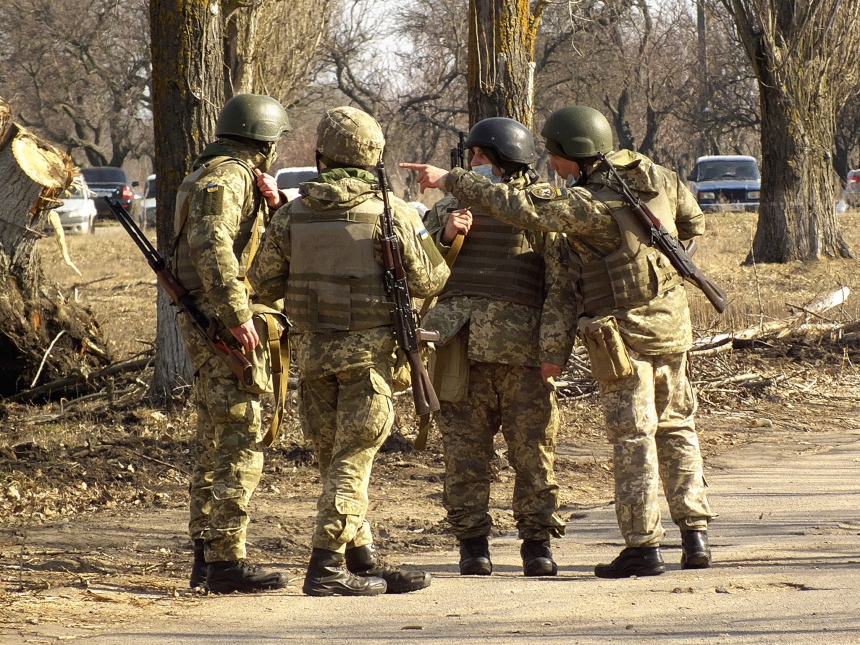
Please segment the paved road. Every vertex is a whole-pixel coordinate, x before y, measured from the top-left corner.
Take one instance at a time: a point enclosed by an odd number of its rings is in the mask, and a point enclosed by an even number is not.
[[[570,523],[567,537],[554,549],[561,569],[557,578],[525,579],[520,574],[518,543],[513,536],[491,542],[495,571],[491,578],[462,578],[455,574],[456,553],[433,553],[414,561],[435,573],[434,585],[422,592],[400,596],[317,599],[300,595],[298,579],[285,591],[251,596],[214,597],[207,599],[197,620],[180,619],[118,628],[114,632],[77,640],[98,645],[262,643],[266,644],[324,642],[347,644],[394,643],[583,643],[667,643],[860,644],[860,556],[860,433],[859,429],[838,434],[798,435],[789,443],[752,443],[725,454],[708,465],[712,504],[721,517],[710,527],[716,565],[705,571],[681,571],[679,565],[679,539],[676,529],[668,533],[664,554],[671,569],[660,577],[614,581],[599,580],[592,575],[593,564],[611,559],[621,549],[612,506],[594,509]]]

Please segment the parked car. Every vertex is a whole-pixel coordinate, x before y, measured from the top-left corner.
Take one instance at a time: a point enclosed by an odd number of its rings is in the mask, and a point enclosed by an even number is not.
[[[60,197],[62,205],[54,209],[58,214],[64,231],[68,233],[83,233],[94,232],[94,224],[96,217],[96,206],[93,199],[95,195],[88,187],[83,175],[76,175],[69,187]]]
[[[275,177],[277,182],[278,188],[284,190],[290,201],[300,196],[298,188],[300,183],[311,180],[317,177],[319,173],[316,167],[310,166],[308,167],[295,167],[285,168],[278,170]]]
[[[125,172],[121,168],[106,166],[101,167],[85,168],[81,171],[90,189],[99,197],[109,197],[119,201],[127,210],[131,211],[134,198],[132,188],[138,186],[137,182],[130,183]],[[106,203],[101,199],[95,199],[97,217],[110,217],[111,213]]]
[[[860,207],[860,169],[849,171],[846,178],[846,183],[843,189],[841,200],[848,206],[853,207]]]
[[[705,156],[697,158],[695,167],[689,176],[690,188],[703,211],[722,212],[757,211],[760,199],[760,174],[754,157],[737,155]]]
[[[142,228],[153,227],[156,225],[156,175],[153,174],[148,176],[144,184],[140,209],[139,223]]]

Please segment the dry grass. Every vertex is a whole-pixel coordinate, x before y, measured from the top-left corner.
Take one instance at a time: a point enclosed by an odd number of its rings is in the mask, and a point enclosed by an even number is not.
[[[695,258],[697,265],[713,280],[728,292],[730,303],[724,315],[717,314],[705,298],[694,288],[688,288],[694,328],[698,330],[734,331],[758,325],[760,320],[765,321],[787,317],[791,313],[789,305],[801,306],[818,297],[844,286],[851,288],[852,295],[840,309],[828,312],[824,315],[835,320],[855,320],[860,318],[860,263],[854,260],[836,260],[804,263],[743,265],[751,247],[758,216],[752,213],[727,213],[708,216],[708,231],[699,241],[699,250]],[[840,215],[840,222],[846,239],[856,253],[860,254],[860,212],[854,210]]]

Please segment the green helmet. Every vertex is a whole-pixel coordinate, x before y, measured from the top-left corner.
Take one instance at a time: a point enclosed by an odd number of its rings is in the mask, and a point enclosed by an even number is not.
[[[551,153],[571,160],[594,157],[599,153],[609,153],[612,149],[612,131],[609,123],[602,113],[592,108],[584,106],[570,106],[555,111],[548,118],[541,131],[541,135],[546,138],[545,148]]]
[[[379,159],[385,143],[385,139],[381,127],[375,119],[364,111],[352,107],[344,106],[327,110],[317,128],[317,150],[324,157],[340,164],[358,167],[367,167],[375,165]]]
[[[277,100],[269,96],[253,94],[241,94],[235,96],[226,102],[219,114],[216,124],[216,136],[230,135],[243,137],[262,142],[274,142],[279,140],[284,133],[290,131],[290,126],[286,110]]]

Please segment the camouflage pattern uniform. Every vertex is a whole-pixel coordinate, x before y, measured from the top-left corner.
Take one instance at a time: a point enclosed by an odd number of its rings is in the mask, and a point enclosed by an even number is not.
[[[548,288],[541,327],[541,361],[564,365],[572,347],[578,316],[594,317],[611,315],[615,318],[634,371],[632,377],[599,383],[608,437],[613,446],[617,520],[628,547],[657,547],[663,535],[656,491],[661,478],[673,521],[685,530],[705,530],[712,515],[705,493],[706,486],[694,420],[696,398],[687,374],[687,352],[693,340],[685,288],[664,258],[651,255],[650,270],[660,275],[660,283],[645,282],[654,291],[643,301],[620,306],[603,302],[595,309],[590,309],[582,292],[583,271],[618,250],[622,243],[622,231],[613,213],[629,211],[619,195],[607,188],[608,180],[597,164],[585,169],[586,182],[573,188],[532,187],[529,191],[492,183],[455,168],[448,176],[445,187],[463,203],[484,209],[502,221],[540,231],[556,231],[567,235],[553,244],[547,256]],[[677,175],[636,153],[621,150],[608,155],[630,187],[649,203],[662,222],[683,240],[702,234],[705,220],[694,199]],[[623,168],[636,160],[641,160],[637,168]]]
[[[537,358],[541,303],[543,295],[543,260],[533,257],[537,274],[530,278],[535,282],[534,301],[526,305],[518,297],[499,293],[490,298],[474,280],[485,264],[491,279],[499,280],[492,268],[509,271],[499,259],[509,257],[504,228],[482,220],[476,211],[473,226],[452,269],[452,278],[422,322],[423,327],[440,331],[439,356],[445,355],[445,344],[459,333],[466,338],[468,361],[468,392],[465,400],[445,401],[443,389],[439,422],[445,452],[446,470],[443,502],[453,534],[460,540],[488,535],[493,524],[489,512],[490,474],[494,437],[500,427],[508,447],[508,459],[516,474],[512,505],[520,539],[543,540],[564,535],[564,523],[557,514],[558,490],[553,465],[559,418],[555,393],[542,379]],[[449,216],[447,209],[459,206],[450,196],[437,203],[424,220],[443,254],[450,249],[440,242]],[[524,239],[528,253],[542,255],[547,235],[526,232]],[[522,189],[532,181],[522,174],[508,183]],[[464,266],[470,243],[475,247],[475,260]],[[478,236],[479,227],[493,227],[484,239]],[[498,290],[498,283],[489,290]]]
[[[189,355],[196,369],[196,391],[198,455],[191,478],[189,532],[193,540],[204,538],[206,562],[241,560],[245,558],[245,539],[248,522],[247,505],[260,479],[263,462],[260,426],[260,396],[240,390],[237,378],[197,335],[182,313],[179,322]],[[248,292],[243,282],[251,230],[261,225],[268,208],[256,189],[252,169],[263,163],[265,156],[249,146],[227,139],[219,139],[207,147],[195,164],[195,168],[218,157],[228,157],[235,160],[220,164],[194,184],[190,192],[188,214],[175,250],[174,271],[203,313],[218,320],[219,336],[235,348],[239,346],[228,330],[251,320]]]
[[[377,220],[372,227],[372,251],[377,267],[378,283],[366,286],[377,294],[359,303],[348,295],[343,307],[326,309],[334,280],[330,277],[309,277],[296,268],[308,264],[310,256],[326,256],[336,264],[351,249],[319,247],[306,232],[298,244],[299,225],[314,227],[314,220],[327,223],[361,209],[382,213],[382,203],[375,175],[356,167],[323,170],[318,180],[300,185],[301,197],[278,210],[266,232],[249,271],[250,281],[263,301],[273,302],[286,296],[287,310],[293,324],[290,337],[294,361],[300,371],[299,408],[304,433],[313,443],[318,459],[322,483],[317,522],[312,542],[313,548],[343,553],[345,549],[370,545],[373,539],[365,515],[368,504],[367,490],[374,457],[393,425],[392,380],[397,351],[390,304],[385,296],[377,297],[381,289],[381,226]],[[401,251],[412,296],[421,298],[435,295],[448,277],[448,269],[413,208],[392,195],[390,199],[395,231],[401,243]],[[353,329],[362,315],[370,327]],[[319,318],[307,317],[307,310],[312,306]],[[361,239],[353,239],[357,248]]]

